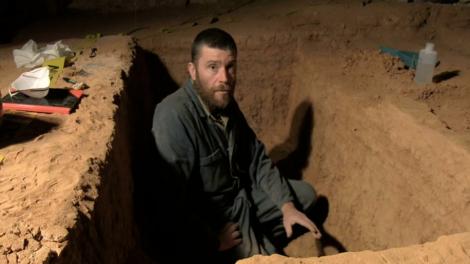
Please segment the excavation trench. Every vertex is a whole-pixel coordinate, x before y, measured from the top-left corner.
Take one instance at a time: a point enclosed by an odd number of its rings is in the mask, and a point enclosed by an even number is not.
[[[470,157],[467,146],[448,133],[440,120],[428,112],[426,106],[410,97],[382,93],[376,88],[402,85],[396,79],[395,59],[369,51],[361,51],[359,56],[352,53],[335,54],[330,50],[322,50],[306,40],[291,35],[262,36],[257,39],[240,37],[239,46],[238,83],[236,97],[249,122],[261,140],[265,143],[271,157],[287,177],[306,180],[314,185],[320,196],[318,206],[322,229],[325,235],[323,252],[316,249],[312,240],[304,236],[293,242],[286,250],[293,256],[303,257],[347,251],[376,250],[413,245],[435,240],[441,236],[469,231],[470,214],[468,181],[466,177],[470,172]],[[144,213],[139,219],[154,227],[164,215],[158,213],[170,209],[154,207],[160,202],[149,199],[166,199],[154,193],[169,191],[148,180],[164,170],[152,161],[153,139],[149,132],[154,105],[178,87],[187,77],[184,68],[188,56],[182,50],[189,50],[190,40],[184,39],[177,42],[171,40],[148,47],[153,53],[137,47],[136,58],[126,81],[126,89],[129,95],[129,114],[132,125],[130,147],[133,159],[133,177],[136,184],[134,205]],[[146,240],[161,246],[152,246],[154,250],[167,247],[166,242],[154,237]],[[171,245],[182,250],[188,250],[181,239],[176,238]],[[372,75],[361,75],[362,71],[370,71],[371,67],[376,72]],[[337,64],[347,64],[339,70]],[[348,64],[353,57],[354,65]],[[325,67],[333,70],[325,72]],[[159,232],[169,232],[163,228]],[[358,74],[350,74],[353,70]]]
[[[173,205],[176,194],[163,179],[165,168],[159,161],[150,129],[155,105],[187,79],[186,69],[193,37],[203,28],[209,26],[222,27],[232,34],[238,45],[238,77],[236,98],[249,124],[264,143],[271,157],[286,177],[302,179],[312,184],[318,193],[317,222],[324,234],[320,251],[308,233],[294,241],[285,249],[289,256],[305,257],[349,251],[344,254],[290,261],[276,256],[247,259],[241,263],[470,263],[470,136],[470,98],[468,51],[470,21],[467,6],[427,4],[393,4],[389,1],[293,1],[244,1],[251,4],[245,8],[231,8],[221,13],[202,7],[202,13],[194,6],[168,12],[147,13],[156,20],[139,19],[135,11],[137,1],[129,4],[134,12],[109,18],[71,17],[75,24],[59,19],[52,30],[37,29],[41,40],[87,35],[90,28],[106,36],[85,45],[82,40],[63,40],[84,52],[75,63],[76,73],[81,69],[90,74],[82,80],[90,86],[76,111],[66,116],[40,114],[21,118],[13,125],[24,130],[18,132],[0,127],[0,263],[149,263],[152,258],[159,263],[192,263],[200,252],[198,247],[169,228],[168,215],[178,214]],[[415,51],[430,39],[437,45],[440,63],[436,70],[442,74],[440,82],[422,87],[413,84],[413,71],[406,69],[400,61],[377,52],[380,45]],[[0,91],[5,95],[9,86],[25,69],[17,68],[12,59],[12,45],[0,48]],[[138,38],[138,45],[128,37],[107,35],[125,31]],[[18,118],[15,113],[8,113],[3,124],[11,125],[9,118]],[[162,2],[175,3],[183,1],[142,1],[150,5]],[[110,9],[123,7],[123,2],[113,7],[106,5]],[[211,3],[220,1],[184,1]]]
[[[439,237],[468,231],[470,227],[469,181],[470,161],[468,146],[454,133],[450,133],[439,117],[429,112],[426,104],[401,94],[389,93],[404,83],[408,76],[402,73],[398,75],[394,59],[367,50],[338,53],[311,42],[311,36],[299,37],[288,34],[264,35],[254,38],[241,34],[236,37],[239,48],[238,79],[236,98],[249,123],[266,146],[271,157],[287,177],[305,180],[313,185],[319,195],[318,205],[319,223],[324,233],[323,250],[318,252],[311,238],[306,235],[292,242],[285,251],[292,256],[307,257],[322,254],[329,255],[344,251],[381,250],[396,247],[406,247],[397,251],[397,263],[414,252],[410,245],[434,241]],[[171,191],[159,177],[166,170],[158,161],[150,129],[155,105],[179,86],[186,78],[185,70],[191,38],[175,35],[174,39],[142,41],[140,47],[128,39],[105,38],[98,43],[99,50],[105,55],[86,65],[113,69],[100,78],[74,114],[63,120],[59,130],[50,134],[72,131],[86,140],[80,144],[88,147],[79,155],[68,147],[62,153],[73,153],[76,176],[79,182],[63,192],[74,193],[63,201],[68,205],[60,215],[77,215],[69,220],[51,215],[36,223],[43,231],[35,235],[30,231],[11,234],[21,241],[30,241],[18,252],[2,244],[4,258],[30,256],[35,264],[55,260],[60,263],[144,263],[153,257],[163,263],[177,263],[182,259],[189,259],[197,247],[187,244],[184,237],[175,237],[165,224],[167,216],[172,213]],[[446,243],[456,246],[441,254],[467,255],[469,235],[465,233],[457,237],[449,236]],[[51,223],[62,228],[52,230],[49,238],[44,227]],[[37,141],[29,143],[31,148],[45,149],[43,144]],[[55,178],[55,167],[47,167],[48,178]],[[18,213],[3,216],[13,223]],[[39,243],[41,250],[30,248],[34,241]],[[350,252],[346,260],[360,259]],[[109,105],[109,109],[99,110],[98,104]],[[7,162],[3,172],[12,173]],[[65,230],[60,238],[54,230]],[[19,222],[34,221],[26,216]],[[5,231],[2,238],[9,236],[11,231]],[[63,177],[63,171],[58,171],[58,177]],[[82,147],[74,141],[74,147]]]

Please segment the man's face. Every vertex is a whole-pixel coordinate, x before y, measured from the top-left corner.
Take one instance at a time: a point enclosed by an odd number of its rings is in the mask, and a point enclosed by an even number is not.
[[[215,48],[213,48],[203,45],[200,50],[199,57],[196,62],[188,64],[188,70],[195,85],[194,86],[202,100],[208,105],[210,111],[215,111],[224,110],[229,104],[233,98],[236,80],[236,59],[231,51]]]

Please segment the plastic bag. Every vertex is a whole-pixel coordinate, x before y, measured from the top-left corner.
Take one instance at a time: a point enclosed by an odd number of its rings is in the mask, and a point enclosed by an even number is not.
[[[23,73],[11,84],[11,92],[20,92],[25,94],[31,97],[38,98],[42,98],[48,95],[49,87],[50,83],[49,72],[49,67],[41,67],[31,71]]]
[[[37,43],[33,40],[29,40],[21,49],[14,49],[13,52],[14,60],[16,64],[17,68],[23,67],[28,68],[33,68],[40,65],[45,61],[53,59],[60,57],[71,57],[75,54],[68,46],[63,44],[59,41],[53,44],[47,44],[45,47],[38,49]]]

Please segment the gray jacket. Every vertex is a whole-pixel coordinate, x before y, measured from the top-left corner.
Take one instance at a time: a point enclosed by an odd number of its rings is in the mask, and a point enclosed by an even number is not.
[[[181,202],[188,203],[187,208],[195,214],[213,213],[211,217],[200,215],[196,217],[213,222],[213,228],[218,228],[220,224],[215,221],[234,221],[232,212],[236,198],[241,196],[248,201],[249,206],[253,206],[251,196],[256,194],[253,189],[262,190],[270,196],[273,201],[279,208],[285,203],[294,200],[286,180],[279,172],[267,155],[263,144],[257,139],[255,134],[247,123],[237,104],[233,101],[229,107],[229,120],[224,134],[213,120],[206,113],[190,80],[182,87],[159,103],[155,110],[152,130],[158,150],[161,156],[171,169],[172,175],[177,180],[178,186],[173,186],[180,196]],[[200,210],[201,203],[205,203],[206,210]]]

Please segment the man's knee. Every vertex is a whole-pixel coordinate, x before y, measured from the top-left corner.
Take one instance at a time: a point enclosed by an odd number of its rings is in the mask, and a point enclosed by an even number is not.
[[[298,180],[293,180],[289,179],[289,182],[296,197],[297,201],[301,207],[301,209],[305,212],[310,211],[314,205],[316,201],[317,197],[316,193],[313,187],[308,183],[304,181]]]

